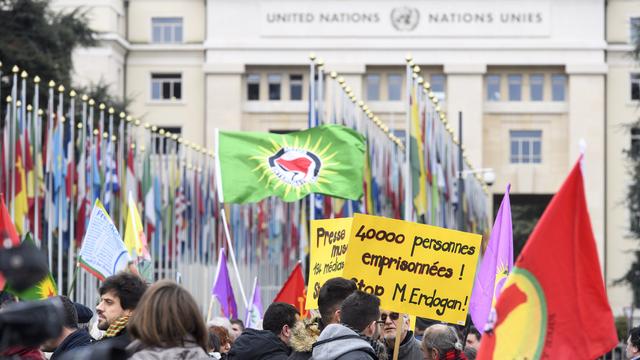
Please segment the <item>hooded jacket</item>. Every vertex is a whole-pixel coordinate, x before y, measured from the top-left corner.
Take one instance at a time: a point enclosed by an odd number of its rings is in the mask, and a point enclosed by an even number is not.
[[[228,360],[287,360],[291,350],[280,338],[271,332],[265,330],[245,329],[241,336],[236,339],[232,346],[228,355]]]
[[[322,332],[313,347],[312,360],[378,360],[373,348],[368,341],[349,328],[341,324],[329,324]]]
[[[58,346],[52,354],[49,360],[53,360],[59,358],[62,354],[72,350],[79,347],[85,346],[90,344],[92,339],[88,332],[84,329],[78,329],[72,333],[67,336]]]
[[[320,335],[320,331],[318,327],[318,322],[315,320],[297,322],[292,331],[292,336],[290,342],[292,352],[288,359],[289,360],[307,360],[311,358],[313,345],[317,340],[318,336]]]
[[[408,331],[405,337],[401,343],[399,347],[398,356],[398,360],[422,360],[424,355],[422,353],[420,341],[415,338],[412,331]],[[389,346],[387,349],[388,353],[388,358],[392,360],[393,350],[393,346]]]

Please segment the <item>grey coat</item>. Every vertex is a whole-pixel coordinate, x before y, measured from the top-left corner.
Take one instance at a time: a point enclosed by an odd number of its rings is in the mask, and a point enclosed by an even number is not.
[[[330,324],[323,330],[314,346],[311,359],[314,360],[376,360],[378,359],[374,352],[373,347],[364,339],[354,331],[340,324]]]

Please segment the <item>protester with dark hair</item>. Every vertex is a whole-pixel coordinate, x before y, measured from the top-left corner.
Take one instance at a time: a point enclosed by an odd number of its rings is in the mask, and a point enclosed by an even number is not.
[[[87,331],[83,329],[78,329],[78,318],[75,305],[65,296],[58,296],[62,303],[64,311],[64,320],[62,326],[62,332],[57,338],[49,340],[42,345],[42,350],[46,352],[52,352],[50,359],[54,359],[58,358],[64,353],[76,348],[88,345],[91,343],[91,337]]]
[[[474,360],[476,359],[478,350],[474,347],[466,346],[463,351],[465,356],[466,356],[467,360]]]
[[[12,346],[0,351],[0,358],[7,358],[11,359],[14,358],[32,360],[42,360],[46,359],[43,353],[36,347]],[[5,291],[0,291],[0,310],[12,304],[17,302],[16,297],[10,293]]]
[[[220,342],[219,351],[223,359],[226,357],[231,347],[233,341],[230,334],[225,327],[219,326],[214,325],[209,327],[208,332],[216,335]]]
[[[285,303],[277,302],[271,304],[266,311],[263,318],[263,330],[258,330],[249,328],[245,330],[239,338],[234,342],[228,355],[228,360],[242,360],[249,359],[272,360],[286,360],[291,352],[289,345],[292,334],[292,330],[299,319],[299,315],[297,309],[291,305]]]
[[[239,319],[235,318],[234,319],[230,319],[231,327],[231,337],[232,343],[236,339],[241,335],[245,328],[243,321]]]
[[[104,336],[99,342],[103,342],[107,341],[111,345],[120,349],[124,349],[131,341],[127,333],[126,327],[130,317],[134,312],[147,287],[146,283],[138,276],[128,273],[123,272],[107,278],[99,288],[100,301],[96,308],[98,316],[98,329],[106,331]]]
[[[152,285],[142,297],[135,313],[127,326],[134,341],[127,348],[127,352],[133,353],[130,359],[134,360],[157,359],[210,359],[207,353],[208,343],[208,336],[206,328],[195,300],[186,290],[179,285],[169,280],[161,280]]]
[[[423,350],[425,360],[439,360],[443,359],[450,360],[468,360],[462,350],[462,345],[454,328],[445,324],[435,324],[426,329],[422,342],[422,352]]]
[[[328,279],[319,290],[318,301],[318,306],[321,318],[312,320],[305,325],[294,328],[293,337],[291,344],[293,351],[288,360],[307,360],[311,358],[312,354],[312,347],[324,327],[331,324],[340,322],[340,306],[345,299],[357,289],[356,285],[354,281],[339,277]]]
[[[222,354],[220,352],[220,340],[216,334],[210,331],[208,333],[208,351],[209,357],[216,359],[220,359],[222,358]]]
[[[626,355],[628,359],[632,360],[636,360],[640,359],[640,325],[639,327],[635,327],[630,330],[629,335],[626,342]]]
[[[340,307],[340,324],[331,324],[324,328],[313,348],[313,360],[378,360],[377,352],[381,349],[374,349],[375,342],[372,338],[376,331],[377,324],[380,314],[380,300],[374,295],[357,290],[346,298]]]
[[[479,351],[481,339],[481,333],[473,326],[472,325],[469,329],[466,340],[465,348],[470,347],[474,348]]]
[[[420,346],[420,341],[415,338],[412,331],[410,329],[409,316],[406,314],[401,314],[397,312],[392,312],[385,310],[381,310],[380,319],[380,333],[385,342],[389,359],[393,357],[394,344],[398,335],[400,343],[397,360],[420,360],[423,355]],[[399,335],[398,333],[398,328],[401,321],[403,322],[402,331]]]
[[[78,328],[85,329],[89,330],[89,323],[90,321],[93,317],[93,313],[90,308],[79,303],[75,302],[73,304],[76,310],[78,317]]]

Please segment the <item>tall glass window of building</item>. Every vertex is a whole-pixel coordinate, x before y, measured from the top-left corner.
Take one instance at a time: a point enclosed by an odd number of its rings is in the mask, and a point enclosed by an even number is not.
[[[181,92],[182,82],[181,74],[151,74],[151,96],[152,100],[181,100],[182,96]]]
[[[531,74],[529,78],[530,86],[530,101],[543,101],[544,78],[544,74]]]
[[[565,101],[566,79],[566,75],[562,74],[555,74],[551,76],[552,88],[552,101]]]
[[[247,74],[247,79],[246,77],[247,85],[247,99],[250,100],[259,100],[260,98],[260,75],[258,74]]]
[[[387,78],[388,96],[388,101],[400,101],[402,94],[402,88],[403,76],[399,74],[389,74]]]
[[[290,100],[302,100],[303,96],[303,75],[299,74],[291,74],[289,77]]]
[[[183,43],[183,19],[180,17],[154,17],[152,20],[152,43]]]
[[[487,83],[487,101],[501,101],[501,91],[500,87],[501,77],[500,75],[489,75],[486,77]]]
[[[509,101],[521,101],[522,85],[522,75],[517,74],[508,75],[508,89]]]
[[[542,132],[541,130],[510,130],[510,163],[541,163],[541,154]]]
[[[636,156],[640,155],[640,128],[636,127],[632,127],[630,131],[631,131],[631,137],[630,152],[635,156]]]
[[[629,39],[631,44],[635,44],[638,42],[640,35],[640,17],[631,17],[630,20],[630,35]]]
[[[633,73],[631,74],[630,75],[630,84],[631,96],[631,100],[636,100],[634,101],[640,100],[640,73]]]
[[[380,101],[380,74],[369,74],[366,78],[366,90],[367,100],[372,101]]]
[[[441,74],[433,74],[430,78],[430,84],[431,90],[438,99],[440,101],[444,101],[445,99],[445,76]]]
[[[281,86],[282,76],[279,74],[269,74],[268,77],[268,88],[269,100],[280,100],[281,98]]]

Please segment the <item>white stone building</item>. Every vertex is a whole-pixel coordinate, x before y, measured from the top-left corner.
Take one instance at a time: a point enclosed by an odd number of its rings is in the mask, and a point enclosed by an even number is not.
[[[434,91],[439,95],[450,118],[462,110],[464,142],[471,161],[478,168],[494,168],[498,180],[490,189],[500,197],[509,181],[514,195],[547,197],[555,192],[580,154],[580,141],[586,141],[585,181],[591,219],[607,284],[624,274],[639,243],[629,238],[630,217],[625,205],[628,176],[623,151],[640,140],[640,132],[624,126],[637,119],[640,96],[640,70],[630,55],[630,24],[640,21],[640,0],[525,0],[467,1],[317,0],[54,0],[57,8],[86,7],[93,27],[100,32],[100,47],[78,50],[74,57],[77,82],[108,81],[116,94],[133,98],[132,114],[181,134],[187,139],[211,147],[215,128],[251,130],[289,130],[307,127],[309,52],[324,58],[327,69],[339,72],[354,90],[382,120],[398,128],[404,125],[404,58],[408,52],[425,71]],[[611,304],[617,315],[631,302],[630,291],[624,287],[607,286]]]

